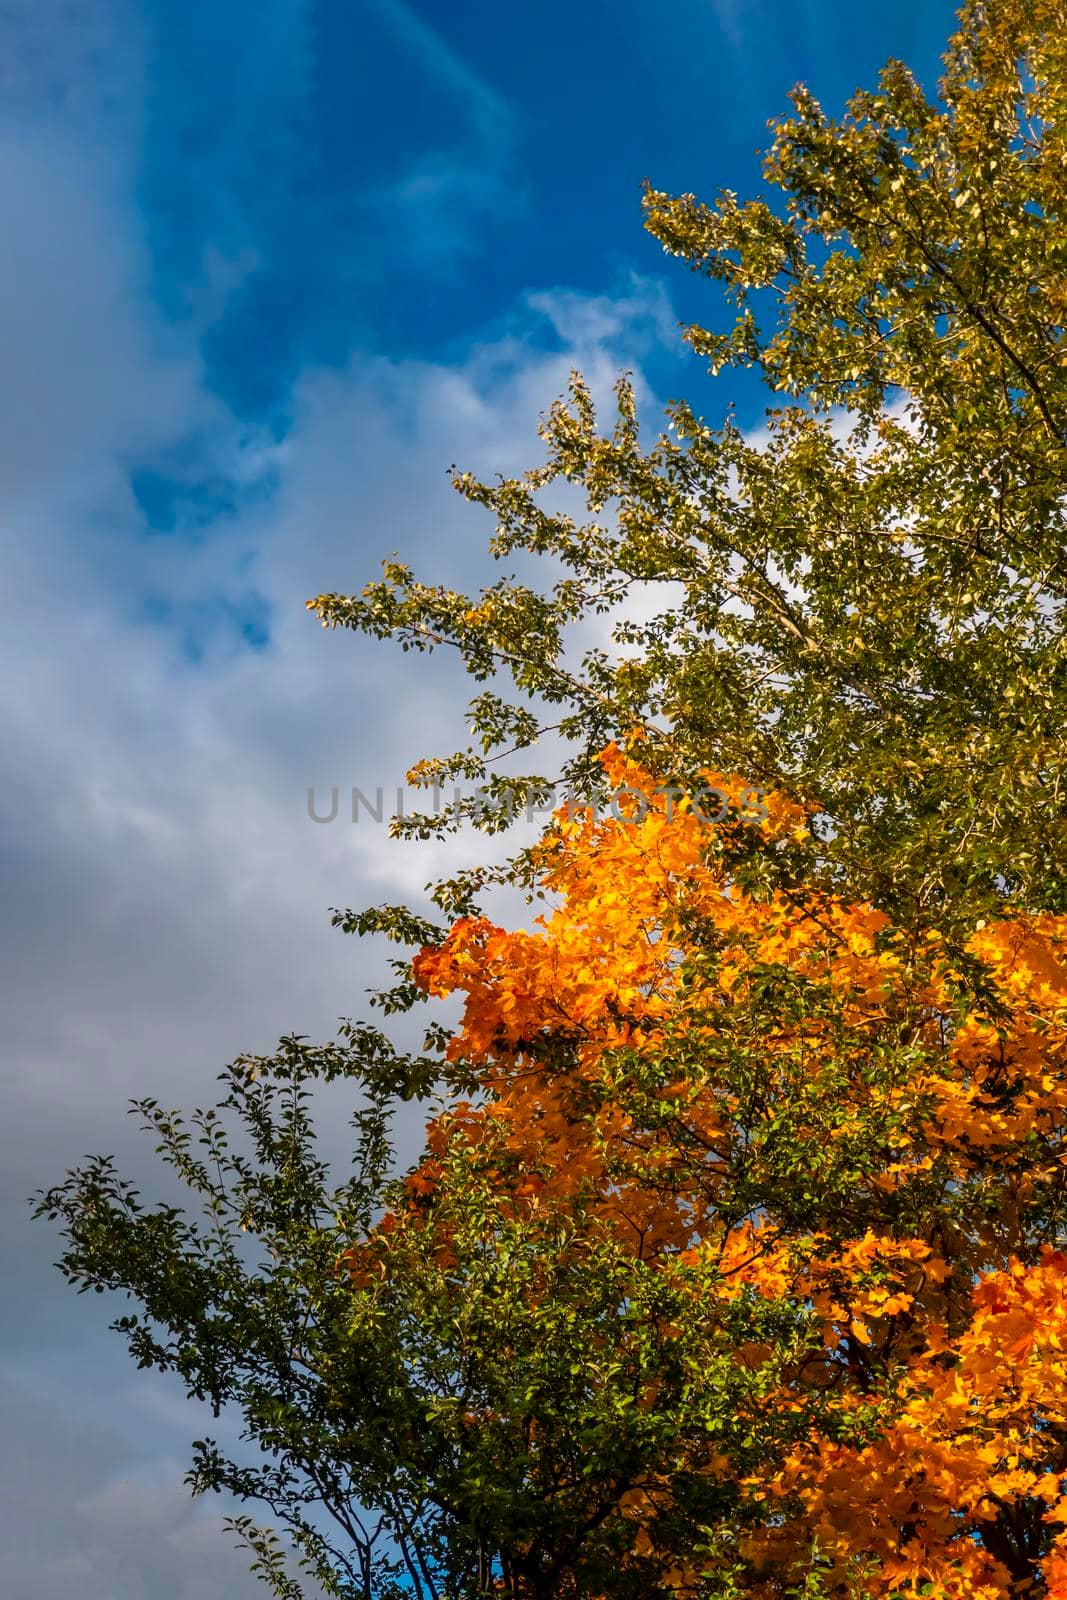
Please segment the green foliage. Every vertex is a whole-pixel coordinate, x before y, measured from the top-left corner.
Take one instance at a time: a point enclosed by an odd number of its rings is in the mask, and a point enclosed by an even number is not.
[[[646,224],[668,251],[723,286],[736,321],[728,333],[691,327],[687,339],[715,371],[757,367],[779,398],[757,438],[674,404],[663,436],[646,440],[625,378],[607,431],[579,374],[543,422],[544,464],[492,485],[457,471],[456,491],[495,514],[494,558],[541,555],[556,578],[543,592],[505,576],[471,597],[422,580],[398,560],[357,596],[326,594],[309,603],[322,620],[423,651],[453,647],[480,688],[468,711],[474,744],[418,768],[419,782],[482,781],[521,808],[558,782],[580,797],[600,788],[599,749],[642,733],[642,759],[662,781],[689,788],[708,767],[814,806],[812,834],[768,853],[753,829],[724,830],[731,873],[752,892],[802,885],[874,902],[908,932],[936,924],[961,971],[963,935],[1000,907],[1067,912],[1065,467],[1067,463],[1067,13],[1062,0],[989,0],[965,9],[936,102],[896,63],[835,122],[801,89],[767,159],[771,203],[645,193]],[[503,1149],[449,1146],[432,1228],[420,1226],[419,1190],[393,1178],[389,1126],[395,1100],[429,1096],[445,1073],[443,1031],[431,1027],[422,1056],[404,1057],[378,1029],[354,1022],[329,1046],[284,1039],[276,1055],[234,1063],[220,1105],[184,1119],[148,1100],[135,1108],[197,1208],[149,1207],[103,1157],[70,1174],[37,1204],[64,1232],[63,1272],[77,1288],[125,1293],[136,1307],[115,1322],[139,1365],[177,1374],[190,1396],[240,1417],[254,1465],[200,1441],[189,1483],[256,1503],[286,1533],[309,1580],[343,1600],[466,1600],[496,1594],[654,1600],[671,1592],[672,1556],[701,1559],[706,1596],[737,1594],[745,1473],[819,1420],[817,1388],[794,1414],[761,1402],[810,1339],[806,1305],[740,1294],[696,1316],[708,1264],[653,1271],[581,1207],[524,1206]],[[830,1149],[837,1070],[857,1041],[832,1036],[817,1073],[782,1053],[779,1103],[758,1105],[738,1216],[774,1205],[801,1227],[850,1202],[850,1177],[878,1159],[864,1129]],[[358,1098],[352,1170],[337,1182],[318,1154],[310,1109],[312,1085],[343,1078]],[[445,921],[472,914],[487,888],[535,881],[527,852],[500,868],[477,865],[432,889]],[[232,1525],[273,1593],[294,1600],[302,1590],[273,1531],[242,1515]],[[337,926],[406,944],[438,941],[442,930],[402,908],[335,912]],[[715,1047],[740,1099],[765,1089],[743,1015],[724,1022]],[[397,825],[414,836],[507,825],[507,809],[467,800]],[[629,1567],[629,1498],[666,1484],[653,1557]],[[671,1040],[655,1075],[620,1054],[617,1092],[654,1127]],[[564,743],[562,770],[505,779],[490,769],[504,755],[533,748],[550,728]],[[810,1017],[809,999],[770,972],[763,1012]],[[422,998],[403,959],[378,1005],[388,1015]],[[586,520],[543,507],[542,491],[565,483],[585,496]],[[617,649],[582,648],[582,623],[610,616]],[[869,1066],[886,1080],[907,1069],[907,1042]],[[824,1593],[817,1547],[805,1595]]]
[[[308,1105],[312,1083],[342,1076],[366,1090],[359,1037],[322,1049],[285,1039],[276,1058],[238,1061],[223,1075],[227,1093],[218,1106],[184,1119],[146,1099],[134,1108],[199,1208],[195,1217],[166,1204],[151,1208],[100,1158],[39,1198],[38,1212],[62,1223],[67,1243],[61,1268],[75,1287],[125,1292],[141,1308],[114,1321],[139,1366],[176,1374],[191,1396],[242,1418],[244,1439],[261,1449],[262,1465],[229,1458],[211,1439],[197,1441],[190,1486],[258,1502],[288,1534],[304,1569],[325,1593],[338,1597],[487,1596],[497,1581],[548,1600],[564,1574],[577,1574],[583,1591],[655,1597],[654,1568],[621,1582],[615,1569],[633,1534],[619,1506],[635,1487],[671,1478],[674,1502],[665,1539],[689,1554],[736,1499],[735,1484],[707,1476],[708,1457],[727,1448],[751,1466],[782,1434],[781,1418],[761,1409],[761,1397],[802,1346],[806,1317],[788,1304],[737,1302],[715,1321],[690,1314],[708,1267],[664,1277],[576,1209],[501,1209],[496,1157],[452,1151],[449,1198],[436,1209],[433,1229],[421,1226],[404,1183],[389,1179],[388,1115],[374,1092],[357,1115],[353,1171],[334,1185],[317,1151]],[[302,1593],[273,1531],[242,1515],[232,1524],[273,1593],[290,1600]],[[766,1340],[767,1357],[739,1368],[733,1355],[739,1337]]]
[[[815,802],[823,815],[802,873],[868,896],[903,921],[965,922],[1004,898],[1056,911],[1067,905],[1062,714],[1066,662],[1063,487],[1067,450],[1064,284],[1067,280],[1067,82],[1062,4],[1000,2],[968,9],[947,62],[941,102],[930,101],[898,62],[835,123],[800,89],[767,157],[766,181],[783,196],[778,208],[725,194],[712,206],[648,191],[645,222],[667,250],[723,285],[738,314],[732,333],[689,328],[687,338],[716,370],[755,366],[785,401],[767,414],[765,435],[748,439],[731,420],[713,427],[681,403],[670,408],[670,432],[643,445],[631,386],[620,379],[613,427],[603,433],[580,375],[541,426],[548,460],[522,477],[489,484],[456,472],[455,489],[496,516],[495,558],[530,552],[553,558],[565,574],[544,594],[502,578],[472,597],[423,582],[396,561],[358,596],[323,595],[311,603],[327,627],[345,626],[422,650],[452,645],[476,680],[510,681],[519,698],[482,694],[471,707],[479,744],[437,764],[437,772],[479,775],[506,745],[532,746],[548,720],[572,746],[560,777],[579,794],[596,785],[595,750],[642,727],[661,770],[693,779],[704,764]],[[650,621],[618,621],[619,658],[592,648],[573,666],[574,630],[590,615],[611,613],[648,590],[664,598]],[[584,493],[590,520],[544,510],[538,493],[563,481]]]

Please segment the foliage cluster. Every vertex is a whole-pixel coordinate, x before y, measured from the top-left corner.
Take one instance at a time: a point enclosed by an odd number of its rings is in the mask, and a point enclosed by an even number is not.
[[[64,1272],[79,1286],[126,1291],[138,1307],[117,1322],[139,1363],[178,1373],[192,1395],[236,1410],[266,1455],[253,1466],[201,1441],[190,1482],[264,1505],[322,1591],[349,1600],[638,1600],[1067,1596],[1067,748],[1067,502],[1067,9],[1062,0],[976,0],[963,9],[936,101],[896,62],[834,122],[800,89],[765,165],[778,204],[645,193],[646,224],[667,250],[724,287],[734,326],[686,335],[715,371],[756,366],[777,396],[758,439],[673,405],[668,433],[646,444],[625,378],[607,432],[579,375],[542,423],[547,460],[518,479],[454,484],[496,517],[493,556],[542,555],[557,580],[542,592],[506,576],[471,596],[423,582],[396,560],[360,594],[310,601],[323,624],[458,653],[480,688],[469,710],[475,745],[413,768],[414,782],[477,778],[534,794],[561,778],[581,798],[608,779],[645,798],[622,817],[560,812],[535,846],[431,887],[440,926],[398,906],[335,915],[342,927],[406,945],[385,1012],[461,995],[457,1030],[430,1024],[422,1054],[406,1055],[364,1022],[317,1048],[298,1038],[228,1069],[222,1105],[186,1121],[148,1101],[138,1108],[201,1211],[145,1206],[106,1159],[72,1173],[39,1201],[65,1232]],[[338,1184],[317,1153],[311,1112],[314,1084],[345,1077],[360,1097],[353,1171]],[[393,1177],[388,1118],[399,1100],[434,1097],[422,1159]],[[242,1516],[236,1526],[276,1595],[300,1594],[275,1533]],[[519,885],[550,904],[528,930],[497,927],[482,904],[497,883]],[[566,743],[563,772],[489,777],[498,757],[534,748],[550,730]],[[662,797],[701,782],[737,797],[719,826]],[[415,835],[493,821],[459,804],[397,825]],[[562,481],[584,494],[588,521],[544,509],[543,490]],[[594,615],[615,619],[614,648],[574,649]],[[741,800],[749,784],[766,789],[768,817],[754,827]]]

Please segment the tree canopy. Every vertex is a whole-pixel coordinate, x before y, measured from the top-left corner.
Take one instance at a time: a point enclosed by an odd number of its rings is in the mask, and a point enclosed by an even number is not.
[[[427,650],[454,647],[480,688],[467,713],[476,744],[417,764],[414,782],[482,781],[499,801],[565,783],[572,796],[532,847],[432,886],[440,925],[400,906],[335,914],[341,927],[406,945],[384,1012],[462,997],[458,1027],[432,1022],[416,1056],[359,1022],[322,1047],[298,1038],[228,1068],[221,1105],[185,1120],[147,1100],[137,1108],[200,1210],[146,1205],[105,1159],[73,1172],[38,1201],[64,1231],[63,1270],[77,1286],[126,1291],[137,1307],[117,1321],[138,1361],[178,1373],[193,1396],[239,1413],[259,1461],[199,1442],[190,1482],[260,1503],[324,1592],[350,1600],[488,1600],[970,1596],[1067,1596],[1067,823],[1063,718],[1067,703],[1067,369],[1067,9],[1061,0],[990,0],[964,7],[935,100],[897,62],[835,122],[801,89],[766,158],[772,202],[645,193],[646,224],[665,249],[724,287],[733,326],[685,334],[716,372],[755,366],[778,396],[758,437],[672,405],[668,433],[648,443],[626,378],[606,432],[580,375],[542,422],[547,460],[517,480],[454,475],[457,491],[495,513],[494,557],[545,557],[545,589],[505,577],[468,596],[423,581],[397,560],[360,594],[310,601],[322,621]],[[356,1137],[352,1172],[334,1178],[314,1144],[314,1084],[352,1080]],[[396,1177],[388,1134],[393,1107],[432,1097],[422,1159]],[[247,1516],[235,1524],[276,1595],[302,1592],[275,1532]],[[506,824],[480,797],[396,823],[410,834]],[[518,884],[547,907],[526,930],[496,925],[485,891]],[[550,732],[566,750],[560,771],[496,774],[496,759],[543,745]],[[544,491],[562,482],[583,495],[587,520],[544,508]],[[612,618],[616,648],[583,648],[583,623]],[[713,819],[695,801],[708,785],[727,798]],[[605,786],[622,796],[607,816],[592,803]]]

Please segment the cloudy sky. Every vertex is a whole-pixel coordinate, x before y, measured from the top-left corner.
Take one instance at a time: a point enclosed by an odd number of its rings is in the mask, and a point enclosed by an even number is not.
[[[394,550],[435,578],[479,584],[488,526],[447,488],[449,462],[492,476],[537,460],[536,420],[576,364],[603,390],[620,367],[633,369],[650,406],[685,392],[713,419],[728,400],[677,347],[679,317],[710,315],[710,290],[670,263],[639,227],[640,179],[669,190],[759,189],[757,149],[791,82],[804,77],[830,109],[894,53],[932,82],[951,11],[941,0],[890,0],[870,13],[846,0],[551,0],[534,7],[448,0],[0,0],[0,328],[6,377],[0,396],[1,683],[5,1294],[0,1301],[0,1394],[5,1414],[0,1570],[14,1600],[243,1600],[261,1592],[218,1529],[219,1505],[190,1506],[180,1480],[203,1419],[165,1382],[134,1372],[99,1303],[75,1300],[51,1267],[56,1243],[23,1202],[89,1152],[110,1151],[151,1190],[152,1164],[123,1109],[135,1093],[186,1106],[207,1101],[222,1063],[293,1031],[326,1038],[381,973],[380,958],[330,929],[328,908],[415,895],[437,866],[433,847],[389,844],[384,828],[308,819],[307,787],[396,785],[413,759],[462,744],[465,688],[451,669],[317,628],[302,602],[320,590],[357,589]],[[759,395],[743,392],[741,420],[758,422]]]

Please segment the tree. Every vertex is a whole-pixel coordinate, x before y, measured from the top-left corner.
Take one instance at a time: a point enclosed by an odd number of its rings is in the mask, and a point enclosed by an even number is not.
[[[649,797],[644,813],[624,820],[562,817],[539,853],[544,881],[561,903],[539,931],[507,933],[483,919],[465,919],[415,961],[416,977],[434,994],[464,993],[465,1015],[448,1053],[478,1073],[479,1105],[431,1125],[431,1154],[408,1182],[418,1196],[458,1182],[441,1153],[489,1143],[501,1206],[516,1189],[539,1207],[589,1210],[644,1269],[691,1293],[685,1329],[716,1329],[723,1306],[777,1310],[778,1328],[746,1326],[731,1360],[759,1381],[761,1427],[753,1460],[751,1418],[741,1409],[724,1428],[695,1377],[668,1471],[650,1461],[640,1481],[630,1549],[642,1592],[790,1594],[808,1582],[831,1594],[1059,1592],[1067,1566],[1067,1405],[1064,1109],[1067,1104],[1067,916],[1012,914],[974,930],[961,971],[937,931],[906,932],[869,904],[848,904],[818,891],[747,894],[724,868],[728,853],[691,808],[675,814],[638,766],[609,750],[611,776]],[[675,1538],[675,1495],[688,1496],[690,1477],[734,1491],[719,1514]],[[761,831],[765,850],[806,829],[796,806],[774,800]],[[422,1231],[428,1220],[410,1205],[406,1228]],[[428,1212],[434,1235],[449,1213]],[[741,780],[706,775],[737,793]],[[730,827],[745,827],[738,798]]]
[[[484,778],[499,753],[533,747],[552,717],[571,748],[562,775],[579,802],[622,785],[614,815],[564,807],[535,848],[435,887],[441,927],[392,906],[335,918],[419,949],[380,1001],[386,1011],[457,992],[466,997],[459,1031],[430,1026],[423,1055],[403,1057],[376,1028],[350,1023],[329,1047],[286,1039],[275,1057],[235,1063],[220,1107],[185,1122],[148,1101],[138,1108],[204,1215],[145,1208],[106,1160],[70,1174],[38,1204],[64,1227],[63,1271],[80,1286],[127,1291],[140,1308],[118,1322],[139,1362],[179,1373],[194,1396],[237,1408],[268,1459],[252,1468],[201,1442],[190,1481],[260,1501],[286,1527],[319,1585],[340,1596],[868,1596],[1067,1593],[1064,1231],[1067,981],[1062,772],[1067,55],[1063,3],[996,0],[964,9],[935,104],[897,63],[835,124],[800,90],[766,166],[784,206],[646,195],[646,222],[665,247],[724,284],[738,311],[732,331],[687,333],[715,368],[755,364],[789,401],[770,413],[763,443],[672,407],[673,434],[644,449],[628,383],[606,438],[580,377],[544,422],[547,465],[490,487],[458,473],[458,490],[498,514],[494,554],[544,553],[567,570],[548,594],[505,579],[470,597],[424,584],[397,562],[361,595],[312,601],[323,622],[459,652],[483,690],[470,707],[480,746],[417,767],[417,781]],[[353,1174],[335,1185],[315,1152],[310,1086],[343,1074],[361,1094]],[[388,1114],[397,1097],[436,1095],[424,1158],[402,1179],[390,1178]],[[485,916],[478,895],[502,877],[556,903],[539,925],[511,934]],[[566,632],[587,613],[618,609],[621,659],[593,650],[573,669]],[[276,1594],[299,1593],[270,1531],[237,1522]],[[478,797],[401,825],[413,832],[501,822]],[[559,479],[581,486],[595,520],[584,526],[540,508],[538,492]],[[627,596],[656,583],[671,597],[649,624],[625,620]],[[489,779],[497,798],[544,791],[554,774]],[[695,804],[700,784],[728,796],[716,823]]]
[[[326,1052],[290,1040],[276,1059],[235,1064],[223,1110],[239,1113],[253,1137],[252,1157],[236,1153],[214,1112],[193,1119],[203,1156],[176,1118],[147,1102],[140,1109],[205,1212],[200,1226],[164,1206],[148,1213],[105,1161],[72,1175],[41,1202],[67,1232],[66,1273],[82,1285],[133,1290],[144,1310],[119,1322],[140,1362],[179,1372],[195,1396],[241,1407],[251,1435],[279,1460],[256,1471],[201,1443],[192,1482],[262,1500],[291,1528],[317,1578],[334,1594],[698,1596],[725,1593],[968,1594],[1056,1586],[1064,1559],[1066,1256],[1062,1251],[1067,1070],[1067,917],[1006,917],[971,936],[972,971],[958,970],[934,931],[909,936],[876,910],[812,892],[746,893],[729,874],[729,832],[747,827],[737,781],[710,773],[736,798],[721,827],[657,792],[641,767],[609,749],[608,774],[646,801],[618,819],[561,813],[536,856],[542,883],[560,904],[538,929],[510,934],[481,918],[464,919],[414,961],[414,979],[427,993],[467,995],[462,1024],[445,1051],[457,1097],[430,1123],[426,1156],[403,1180],[388,1183],[380,1103],[361,1112],[358,1175],[335,1193],[313,1151],[307,1083],[342,1073],[377,1088],[406,1068],[370,1030],[352,1029]],[[799,807],[771,796],[760,830],[767,852],[805,830]],[[350,1543],[328,1541],[308,1506],[330,1511]],[[266,1574],[275,1556],[265,1535],[242,1523]],[[267,1251],[263,1262],[241,1249],[242,1228]],[[277,1564],[275,1592],[295,1595]]]
[[[536,744],[549,711],[576,749],[561,776],[580,794],[598,778],[595,752],[636,725],[647,728],[658,774],[684,781],[705,764],[815,803],[819,815],[800,875],[865,894],[903,920],[973,921],[1009,896],[1063,910],[1064,465],[1067,434],[1063,288],[1067,266],[1067,84],[1064,7],[1056,0],[994,0],[965,7],[935,103],[897,62],[834,123],[804,89],[794,95],[794,116],[778,125],[765,172],[784,204],[645,194],[646,224],[667,250],[723,286],[738,315],[731,332],[687,331],[714,371],[756,366],[782,401],[767,414],[767,438],[747,440],[731,419],[714,429],[681,403],[670,408],[671,431],[643,449],[631,387],[620,381],[612,431],[603,437],[581,377],[542,424],[548,460],[519,479],[487,484],[457,472],[455,489],[497,516],[493,556],[551,555],[566,572],[549,593],[503,579],[473,597],[421,582],[399,562],[359,596],[321,595],[311,604],[324,623],[395,638],[414,649],[454,647],[478,681],[500,680],[469,708],[481,745],[419,768],[424,780],[483,776],[487,757]],[[663,609],[648,623],[620,622],[621,662],[595,649],[572,671],[565,645],[574,623],[620,607],[635,587],[663,593]],[[594,520],[583,524],[541,508],[537,492],[560,481],[582,490]]]

